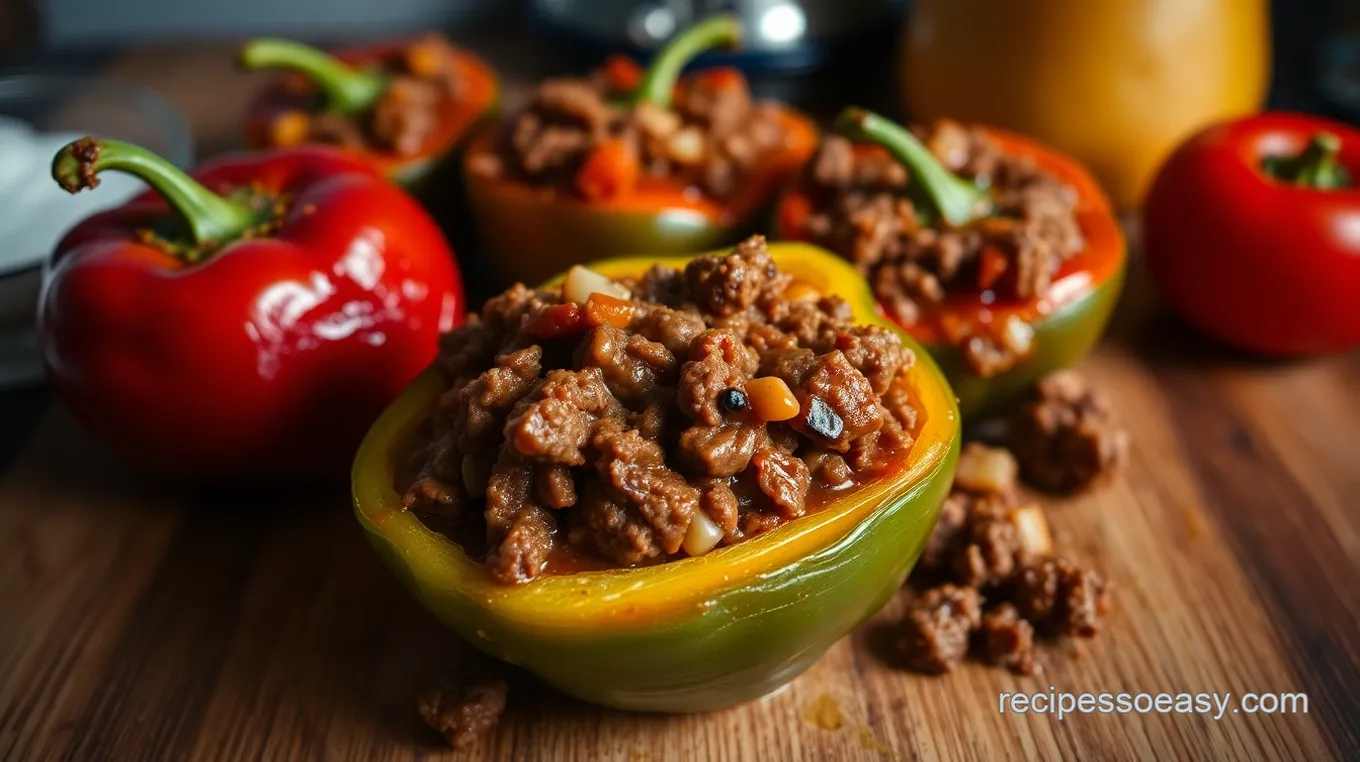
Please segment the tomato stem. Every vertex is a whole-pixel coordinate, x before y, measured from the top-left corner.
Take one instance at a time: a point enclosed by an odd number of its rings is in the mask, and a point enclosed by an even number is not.
[[[264,38],[246,42],[240,53],[240,63],[248,70],[278,68],[298,71],[312,81],[324,94],[329,108],[342,114],[351,115],[365,111],[377,101],[386,86],[386,78],[375,72],[355,69],[319,49],[289,40]]]
[[[1326,190],[1343,189],[1349,187],[1349,173],[1338,160],[1341,144],[1340,138],[1333,133],[1319,132],[1312,137],[1306,147],[1298,154],[1266,156],[1263,160],[1263,171],[1281,181],[1295,186]]]
[[[655,56],[645,72],[642,81],[633,95],[633,104],[645,102],[664,108],[670,106],[673,91],[682,70],[699,54],[716,47],[726,47],[735,48],[740,45],[743,31],[739,18],[732,14],[718,14],[698,22],[670,40]]]
[[[861,108],[848,107],[836,118],[835,127],[838,133],[853,140],[879,144],[910,172],[909,192],[951,226],[960,227],[989,214],[991,205],[987,194],[973,184],[951,173],[910,131],[877,114]]]
[[[166,160],[144,148],[119,141],[86,137],[68,144],[55,155],[52,166],[52,176],[61,187],[71,193],[98,187],[98,173],[110,170],[124,172],[138,177],[163,196],[185,223],[196,244],[207,247],[234,239],[257,223],[257,214],[250,208],[217,195]]]

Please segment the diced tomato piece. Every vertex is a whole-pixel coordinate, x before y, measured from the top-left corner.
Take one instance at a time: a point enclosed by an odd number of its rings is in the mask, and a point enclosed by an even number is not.
[[[621,329],[625,328],[630,324],[634,309],[633,302],[596,292],[589,295],[584,309],[586,321],[593,326],[608,325]]]
[[[811,199],[805,194],[796,192],[788,194],[780,206],[778,214],[779,236],[801,240],[807,235],[804,231],[804,226],[812,211]]]
[[[531,317],[522,327],[522,333],[534,339],[547,340],[584,333],[590,326],[586,319],[585,312],[575,303],[565,303],[551,306]]]
[[[619,197],[630,192],[636,184],[640,171],[638,156],[630,144],[620,139],[612,139],[600,143],[589,155],[576,176],[576,187],[587,200],[601,201]]]
[[[734,67],[714,67],[699,71],[692,75],[693,81],[716,90],[723,90],[741,88],[746,87],[746,80],[740,70]]]
[[[994,246],[987,246],[981,251],[978,274],[978,284],[981,289],[990,289],[1008,269],[1009,263],[1004,253],[998,248]]]
[[[948,313],[939,315],[938,322],[941,332],[949,343],[954,344],[959,344],[968,333],[969,327],[967,323],[956,315]]]
[[[603,65],[603,74],[607,83],[612,90],[623,93],[630,92],[638,87],[643,76],[643,70],[632,58],[619,54],[608,56]]]

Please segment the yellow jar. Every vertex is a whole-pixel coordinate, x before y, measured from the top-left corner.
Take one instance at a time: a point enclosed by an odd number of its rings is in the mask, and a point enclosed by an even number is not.
[[[946,117],[995,125],[1030,135],[1080,159],[1098,176],[1118,207],[1137,206],[1158,165],[1179,141],[1207,123],[1256,111],[1263,101],[1269,78],[1269,15],[1267,0],[917,0],[907,24],[899,77],[908,114],[917,121]]]

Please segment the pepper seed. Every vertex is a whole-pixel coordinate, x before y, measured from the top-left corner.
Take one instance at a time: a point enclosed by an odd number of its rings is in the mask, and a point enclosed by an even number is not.
[[[746,395],[742,390],[734,388],[729,388],[720,393],[718,397],[718,401],[720,406],[725,412],[732,413],[738,412],[746,409],[748,405],[748,399]]]

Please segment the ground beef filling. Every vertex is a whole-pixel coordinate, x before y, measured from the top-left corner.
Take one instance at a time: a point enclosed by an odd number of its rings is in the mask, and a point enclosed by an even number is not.
[[[670,180],[720,200],[730,197],[739,187],[744,175],[787,140],[776,106],[753,101],[745,78],[737,71],[724,68],[706,70],[681,79],[670,109],[647,104],[629,105],[624,100],[640,81],[641,73],[630,59],[615,57],[589,78],[548,79],[537,87],[528,103],[507,122],[488,151],[476,154],[469,163],[469,171],[486,178],[507,178],[590,200],[603,200],[628,193],[639,181],[650,179]]]
[[[535,291],[519,285],[488,301],[482,312],[444,338],[438,364],[449,384],[418,436],[407,477],[400,478],[406,505],[429,524],[458,538],[484,536],[485,558],[497,582],[524,582],[546,572],[661,562],[731,544],[803,515],[838,495],[900,466],[911,444],[917,416],[907,375],[914,358],[894,333],[879,326],[853,326],[848,305],[837,296],[821,296],[777,270],[762,237],[753,237],[727,255],[695,259],[683,271],[657,266],[640,277],[616,283],[584,270],[572,272],[563,286]],[[460,539],[471,550],[482,538]]]
[[[387,152],[402,156],[415,156],[424,152],[427,141],[439,130],[442,111],[449,101],[459,99],[466,87],[454,47],[441,35],[432,33],[396,50],[379,64],[389,77],[386,88],[370,109],[356,116],[325,110],[320,102],[312,111],[288,110],[276,116],[270,126],[272,144],[284,146],[311,143],[332,144],[354,149]]]
[[[944,228],[921,212],[909,196],[911,177],[887,152],[875,146],[855,145],[841,137],[827,137],[806,171],[814,209],[804,224],[804,236],[852,261],[869,279],[880,302],[899,323],[911,326],[953,296],[974,296],[988,304],[997,301],[1028,302],[1043,295],[1063,263],[1083,248],[1083,237],[1074,215],[1076,192],[1026,158],[1004,155],[985,134],[944,120],[925,128],[912,129],[948,169],[989,189],[996,213],[964,228]],[[970,331],[949,338],[959,345],[976,372],[987,376],[1004,370],[1029,351],[1029,332],[1021,325],[998,325],[987,331]]]
[[[898,631],[898,651],[905,666],[921,673],[949,672],[970,654],[1020,674],[1034,674],[1040,666],[1035,654],[1036,636],[1094,637],[1109,606],[1109,586],[1099,574],[1055,556],[1047,521],[1040,505],[1021,501],[1017,480],[1019,467],[1014,456],[1006,450],[970,442],[961,455],[953,489],[909,582],[914,594]]]

